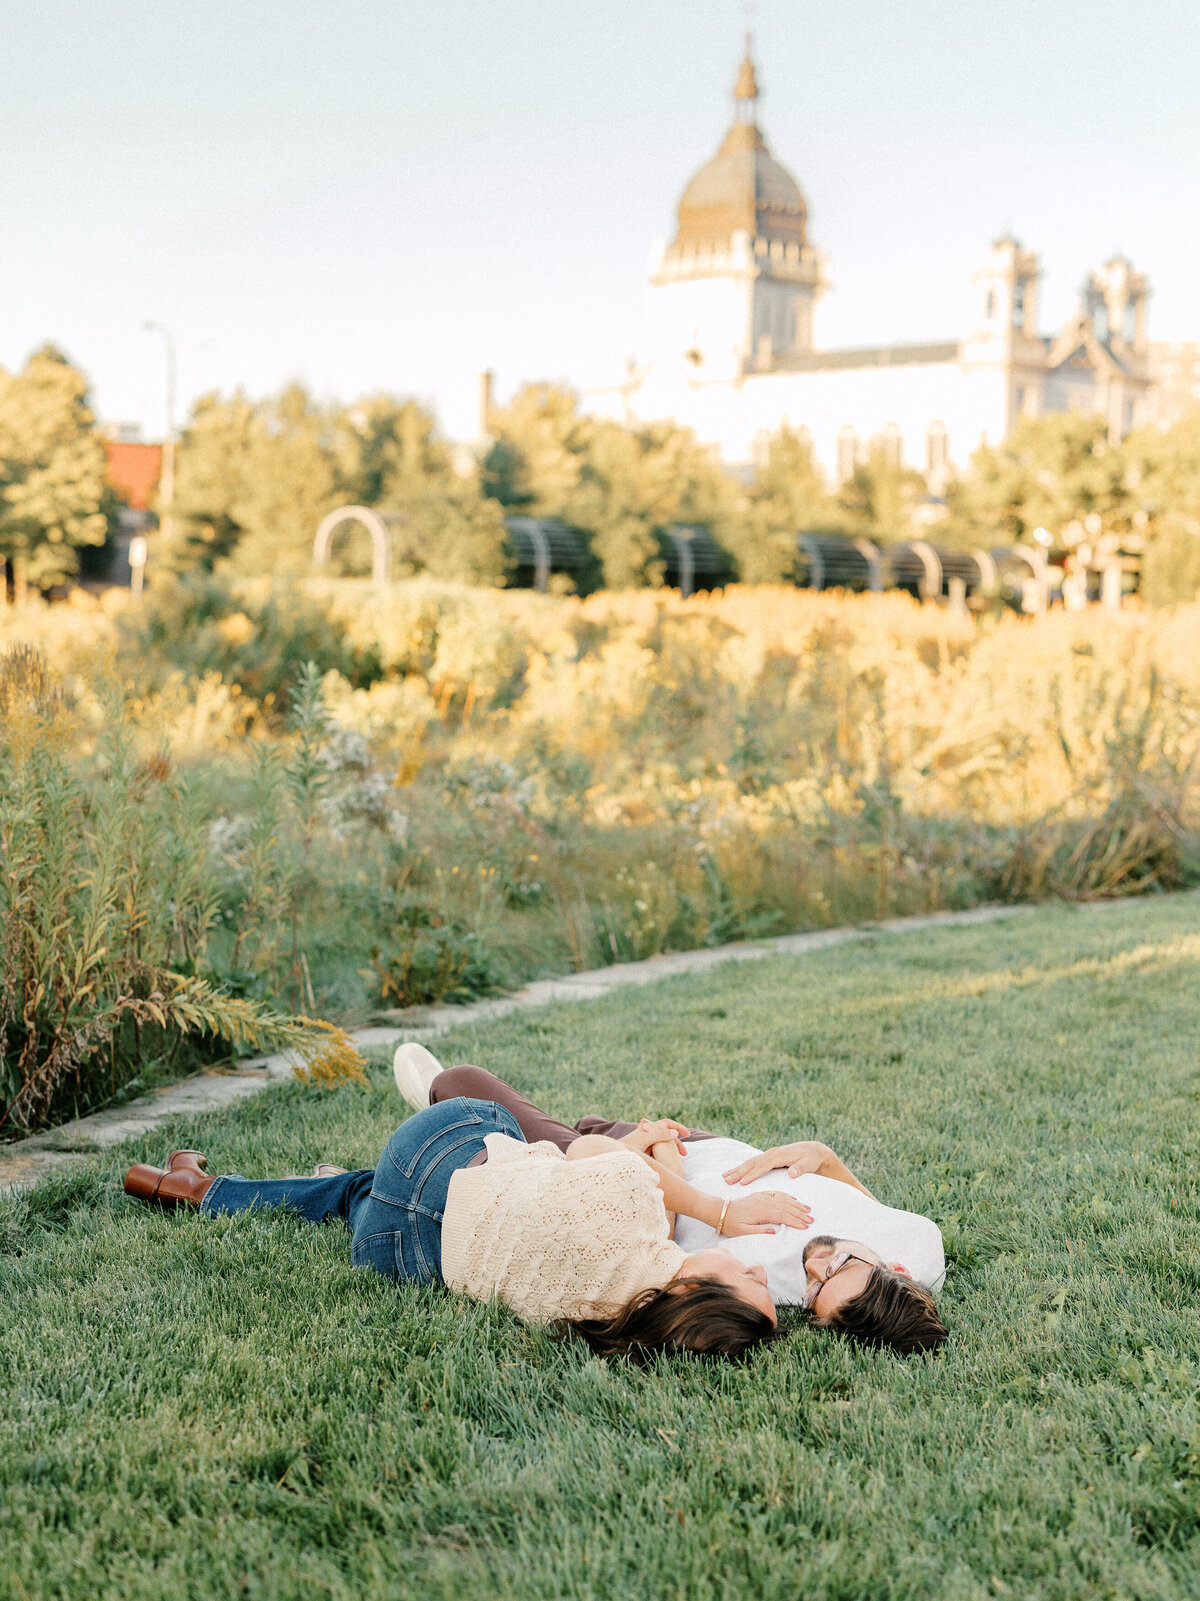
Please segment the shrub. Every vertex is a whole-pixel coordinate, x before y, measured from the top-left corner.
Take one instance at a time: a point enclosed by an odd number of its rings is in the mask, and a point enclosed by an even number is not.
[[[361,1074],[361,1064],[338,1031],[230,995],[201,972],[217,910],[217,895],[207,864],[203,820],[164,749],[140,754],[117,692],[105,690],[96,727],[68,701],[38,652],[17,646],[0,657],[0,1003],[0,1123],[26,1129],[46,1119],[67,1090],[86,1103],[137,1074],[147,1053],[175,1054],[184,1041],[217,1037],[252,1050],[296,1049],[303,1071],[318,1080]],[[90,763],[76,754],[95,742]]]
[[[371,684],[383,671],[376,649],[352,643],[330,609],[329,603],[293,584],[256,582],[233,583],[198,573],[185,579],[158,579],[142,611],[128,610],[121,617],[129,655],[137,662],[139,685],[155,689],[180,669],[196,679],[216,673],[270,713],[274,707],[282,707],[304,664],[312,660],[323,672],[336,671],[353,686]]]
[[[468,999],[494,992],[499,986],[496,967],[482,941],[475,934],[436,924],[432,914],[423,908],[412,908],[398,925],[386,949],[373,948],[372,961],[377,978],[380,998],[384,1003],[400,1007],[434,1003],[445,998]]]
[[[1164,684],[1155,667],[1129,671],[1116,682],[1091,663],[1082,717],[1077,704],[1070,718],[1058,683],[1052,686],[1059,742],[1075,782],[1071,795],[1017,840],[1003,876],[1003,890],[1015,898],[1030,899],[1052,893],[1073,900],[1178,889],[1195,879],[1200,863],[1196,837],[1189,829],[1188,810],[1200,761],[1200,715],[1176,685]]]

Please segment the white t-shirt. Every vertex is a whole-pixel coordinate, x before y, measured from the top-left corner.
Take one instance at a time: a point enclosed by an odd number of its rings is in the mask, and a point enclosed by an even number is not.
[[[765,1266],[769,1289],[777,1304],[802,1305],[807,1281],[801,1258],[805,1244],[815,1236],[830,1235],[858,1241],[879,1253],[885,1261],[902,1263],[916,1280],[934,1292],[941,1289],[946,1273],[941,1231],[928,1217],[882,1205],[846,1183],[811,1174],[792,1179],[784,1168],[775,1170],[745,1186],[725,1184],[723,1172],[759,1152],[752,1146],[727,1137],[686,1143],[685,1180],[705,1193],[723,1198],[767,1190],[784,1191],[811,1209],[814,1223],[804,1231],[776,1224],[776,1233],[719,1238],[710,1226],[682,1215],[677,1218],[675,1240],[688,1254],[720,1245],[747,1264]]]

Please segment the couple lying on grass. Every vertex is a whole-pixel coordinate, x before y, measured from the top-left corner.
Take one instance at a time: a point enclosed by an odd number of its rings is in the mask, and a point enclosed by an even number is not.
[[[209,1215],[283,1206],[316,1223],[341,1217],[352,1231],[352,1261],[392,1279],[444,1283],[480,1301],[499,1300],[524,1319],[576,1333],[600,1354],[686,1350],[735,1356],[779,1334],[777,1305],[800,1306],[817,1325],[902,1354],[935,1348],[947,1337],[931,1295],[945,1276],[940,1232],[931,1220],[878,1203],[828,1147],[808,1140],[763,1151],[664,1119],[631,1124],[585,1116],[573,1128],[554,1120],[492,1074],[474,1066],[443,1068],[421,1045],[400,1046],[393,1063],[397,1086],[416,1112],[392,1134],[374,1170],[348,1171],[323,1163],[313,1176],[264,1181],[209,1176],[198,1152],[173,1152],[165,1170],[136,1165],[125,1175],[126,1192],[163,1206],[192,1205]]]

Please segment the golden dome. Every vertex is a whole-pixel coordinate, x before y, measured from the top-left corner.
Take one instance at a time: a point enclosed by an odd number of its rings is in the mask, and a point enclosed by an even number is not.
[[[739,70],[734,93],[739,113],[717,155],[693,176],[679,201],[676,245],[724,247],[738,228],[746,231],[751,237],[805,246],[807,208],[800,188],[788,170],[771,155],[753,116],[759,88],[749,50]]]

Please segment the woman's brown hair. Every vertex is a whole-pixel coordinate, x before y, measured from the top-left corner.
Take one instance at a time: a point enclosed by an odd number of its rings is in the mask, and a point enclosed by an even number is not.
[[[610,1319],[563,1320],[558,1326],[560,1332],[573,1334],[585,1340],[597,1355],[627,1355],[639,1360],[661,1351],[669,1354],[686,1351],[702,1354],[736,1357],[779,1334],[778,1325],[763,1312],[751,1306],[726,1284],[710,1279],[689,1279],[639,1293]]]

